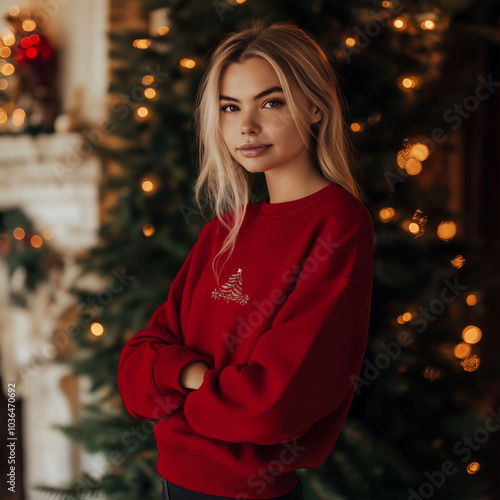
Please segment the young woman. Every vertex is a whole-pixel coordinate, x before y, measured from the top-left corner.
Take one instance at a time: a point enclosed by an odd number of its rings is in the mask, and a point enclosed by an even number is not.
[[[163,499],[302,499],[302,484],[295,469],[317,469],[328,456],[340,432],[349,409],[364,356],[369,322],[373,271],[373,223],[351,171],[347,137],[335,75],[323,51],[311,37],[291,22],[261,23],[229,35],[217,46],[201,84],[195,110],[200,142],[200,173],[194,190],[199,204],[202,189],[215,216],[206,223],[170,288],[166,302],[155,311],[147,328],[137,333],[124,347],[119,361],[118,384],[126,410],[136,418],[153,421],[159,454],[157,468],[163,483]],[[250,204],[252,180],[257,173],[264,173],[270,197]]]

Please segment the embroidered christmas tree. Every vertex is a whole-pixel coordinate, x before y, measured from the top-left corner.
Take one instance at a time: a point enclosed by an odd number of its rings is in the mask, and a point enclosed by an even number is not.
[[[212,297],[216,299],[220,298],[225,299],[227,303],[231,300],[235,301],[243,305],[247,303],[249,299],[248,295],[243,295],[242,290],[242,270],[238,268],[238,272],[232,275],[229,279],[226,284],[222,285],[219,290],[215,289],[212,293]]]

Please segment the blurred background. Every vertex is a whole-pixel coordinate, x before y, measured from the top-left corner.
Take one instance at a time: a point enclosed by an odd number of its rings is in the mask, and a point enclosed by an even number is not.
[[[307,1],[241,0],[35,0],[18,3],[0,0],[0,412],[2,499],[64,498],[157,499],[161,494],[152,424],[131,418],[123,408],[117,386],[118,357],[125,342],[147,325],[152,314],[167,298],[169,287],[206,221],[194,199],[193,186],[198,168],[192,115],[195,91],[211,50],[228,33],[266,14],[274,20],[294,20],[324,48],[336,72],[345,100],[345,117],[355,152],[356,176],[366,194],[375,229],[375,274],[369,342],[352,409],[333,452],[318,470],[299,469],[306,499],[500,499],[499,283],[500,49],[500,3],[495,0],[317,0]],[[254,202],[267,196],[265,178],[255,177]]]

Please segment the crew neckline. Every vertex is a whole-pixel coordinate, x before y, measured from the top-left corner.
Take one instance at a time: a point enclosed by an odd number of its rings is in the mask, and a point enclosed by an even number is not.
[[[337,184],[333,182],[317,191],[307,196],[298,199],[285,202],[269,204],[269,196],[260,202],[259,211],[261,215],[266,216],[288,215],[311,204],[330,193]]]

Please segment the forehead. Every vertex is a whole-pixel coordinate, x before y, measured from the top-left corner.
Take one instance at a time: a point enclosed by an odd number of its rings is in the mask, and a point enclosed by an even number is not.
[[[242,63],[232,63],[227,66],[221,75],[220,88],[221,93],[235,97],[248,95],[252,96],[263,90],[272,86],[279,86],[280,82],[278,77],[272,66],[265,60],[259,57],[254,57]]]

